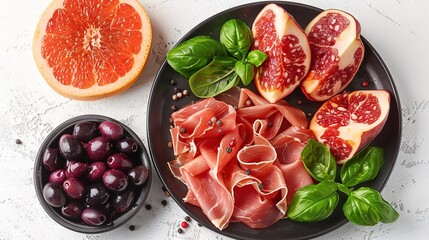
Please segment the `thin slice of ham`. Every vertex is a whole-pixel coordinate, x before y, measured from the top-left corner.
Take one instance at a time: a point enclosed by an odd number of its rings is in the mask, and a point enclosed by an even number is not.
[[[222,180],[219,176],[215,177],[211,174],[210,175],[210,170],[208,170],[195,176],[191,176],[186,170],[183,173],[183,178],[187,184],[188,187],[192,192],[196,200],[204,213],[210,220],[215,226],[221,230],[227,227],[228,225],[234,209],[234,205],[231,193],[227,190]]]
[[[287,198],[287,202],[290,203],[296,191],[305,186],[313,183],[313,179],[306,170],[302,161],[301,153],[309,138],[315,138],[311,130],[294,127],[293,126],[278,135],[270,141],[277,153],[278,157],[276,164],[281,170],[282,172],[289,191]]]
[[[234,211],[232,216],[234,220],[242,222],[252,228],[265,228],[283,218],[287,209],[286,198],[287,190],[283,175],[278,167],[266,162],[262,165],[256,164],[251,164],[247,166],[248,175],[239,165],[231,164],[226,171],[225,176],[225,180],[234,200]],[[268,147],[263,145],[255,145],[252,151],[259,147]],[[257,163],[255,158],[253,158],[253,163]],[[259,160],[263,161],[264,157]]]

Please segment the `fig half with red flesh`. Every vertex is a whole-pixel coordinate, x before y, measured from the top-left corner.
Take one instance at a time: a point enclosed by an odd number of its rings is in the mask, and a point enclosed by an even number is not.
[[[305,30],[310,45],[312,57],[310,70],[308,74],[301,83],[301,88],[303,92],[309,100],[318,101],[324,101],[343,91],[352,80],[360,66],[364,56],[364,46],[360,37],[361,28],[359,22],[351,15],[345,12],[338,10],[325,10],[313,19],[307,26]]]
[[[274,103],[290,94],[296,88],[307,73],[310,67],[311,55],[309,44],[305,33],[292,16],[281,7],[275,4],[267,4],[261,11],[254,20],[252,27],[252,31],[254,39],[253,45],[253,49],[259,50],[269,55],[262,65],[256,69],[254,81],[259,93],[270,102]]]
[[[379,134],[387,119],[390,107],[390,96],[389,92],[382,90],[363,90],[340,94],[327,101],[318,109],[310,123],[310,127],[318,141],[329,147],[338,164],[343,164],[374,139]]]

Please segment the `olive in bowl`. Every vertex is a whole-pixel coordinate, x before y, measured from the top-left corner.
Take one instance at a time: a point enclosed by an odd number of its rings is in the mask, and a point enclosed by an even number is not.
[[[82,115],[70,119],[57,126],[46,138],[41,145],[36,157],[34,169],[34,183],[37,196],[42,206],[51,218],[61,225],[74,231],[85,233],[98,233],[110,231],[122,225],[132,218],[140,210],[148,196],[151,184],[151,168],[149,156],[141,140],[132,130],[122,123],[109,117],[98,115]]]

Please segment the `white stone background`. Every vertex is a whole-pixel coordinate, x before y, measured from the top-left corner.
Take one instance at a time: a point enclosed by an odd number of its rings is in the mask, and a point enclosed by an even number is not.
[[[154,174],[152,188],[147,202],[154,206],[150,212],[144,208],[126,225],[108,233],[92,235],[81,234],[65,229],[54,222],[43,210],[36,197],[32,181],[34,159],[40,144],[50,131],[63,121],[74,116],[87,113],[103,114],[120,120],[135,130],[147,146],[146,127],[146,112],[149,92],[156,73],[168,50],[188,31],[203,20],[223,10],[252,1],[242,0],[155,0],[140,0],[147,10],[153,24],[153,44],[147,66],[136,84],[125,93],[106,99],[93,102],[84,102],[67,99],[57,94],[45,83],[34,62],[32,55],[32,40],[37,21],[51,0],[33,1],[3,1],[0,10],[0,124],[0,239],[208,239],[229,239],[194,223],[181,235],[176,231],[185,214],[170,197],[165,208],[159,203],[165,198],[158,175]],[[352,13],[361,23],[363,36],[369,40],[382,57],[390,70],[398,89],[402,106],[403,124],[403,137],[398,159],[388,182],[382,193],[385,199],[393,204],[401,216],[394,224],[380,224],[373,227],[362,227],[348,224],[318,239],[427,239],[429,232],[429,195],[427,186],[429,182],[429,147],[427,139],[429,128],[424,126],[429,120],[428,74],[429,60],[428,2],[415,0],[306,0],[301,2],[323,8],[338,8]],[[132,232],[127,229],[130,223],[138,228]],[[14,144],[17,137],[23,141],[21,145]]]

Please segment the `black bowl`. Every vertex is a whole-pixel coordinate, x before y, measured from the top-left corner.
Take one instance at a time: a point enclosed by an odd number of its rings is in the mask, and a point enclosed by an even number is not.
[[[34,184],[37,196],[42,206],[51,218],[62,226],[74,231],[84,233],[90,233],[90,234],[110,231],[124,224],[132,218],[140,210],[148,196],[151,185],[152,176],[150,159],[143,143],[136,133],[135,133],[128,127],[122,123],[114,119],[105,116],[97,115],[82,115],[80,116],[74,117],[62,123],[58,126],[49,134],[41,145],[37,154],[34,167]],[[113,220],[102,225],[98,226],[91,226],[81,222],[72,221],[66,218],[61,215],[61,209],[52,207],[44,200],[43,193],[43,187],[48,181],[50,172],[45,168],[42,161],[45,150],[49,147],[57,147],[58,141],[62,134],[67,133],[71,134],[75,124],[82,121],[88,121],[98,123],[105,121],[111,121],[121,125],[124,130],[124,135],[135,139],[139,145],[139,149],[136,153],[135,157],[139,159],[139,164],[147,167],[149,174],[145,183],[141,186],[137,188],[136,194],[133,206],[127,211],[113,218]]]
[[[240,239],[306,239],[316,237],[334,230],[345,224],[347,220],[341,211],[341,207],[337,207],[334,213],[324,221],[312,223],[301,223],[292,221],[288,219],[283,219],[265,229],[252,229],[241,223],[232,223],[225,229],[221,231],[215,227],[199,208],[183,201],[187,191],[187,187],[172,175],[167,163],[175,158],[172,149],[167,147],[167,142],[171,141],[169,130],[169,121],[172,111],[170,107],[174,105],[179,109],[197,98],[192,95],[174,102],[171,97],[174,93],[174,87],[169,85],[170,80],[174,79],[177,83],[176,87],[189,90],[188,80],[176,72],[164,61],[153,84],[148,106],[148,116],[147,120],[149,148],[154,166],[164,185],[168,190],[173,198],[186,213],[206,227],[220,234],[230,237]],[[397,91],[388,69],[379,55],[366,39],[362,37],[365,47],[365,56],[360,68],[354,79],[348,87],[347,91],[360,90],[383,89],[389,92],[391,97],[389,116],[383,129],[371,145],[380,147],[385,150],[385,162],[377,178],[361,185],[370,187],[381,191],[386,183],[394,165],[397,157],[401,140],[402,125],[401,116],[401,108]],[[232,8],[219,13],[207,19],[188,32],[177,44],[199,35],[208,35],[219,40],[219,32],[224,22],[232,18],[241,19],[251,26],[256,16],[268,2],[256,2]],[[322,9],[298,3],[279,1],[275,3],[281,6],[294,16],[295,20],[304,28]],[[315,113],[322,103],[309,102],[298,87],[291,95],[284,99],[307,113]],[[257,93],[256,89],[251,83],[248,87]],[[303,100],[303,104],[297,104],[297,100]],[[346,198],[342,196],[340,201],[344,202]],[[367,82],[367,87],[362,83]]]

